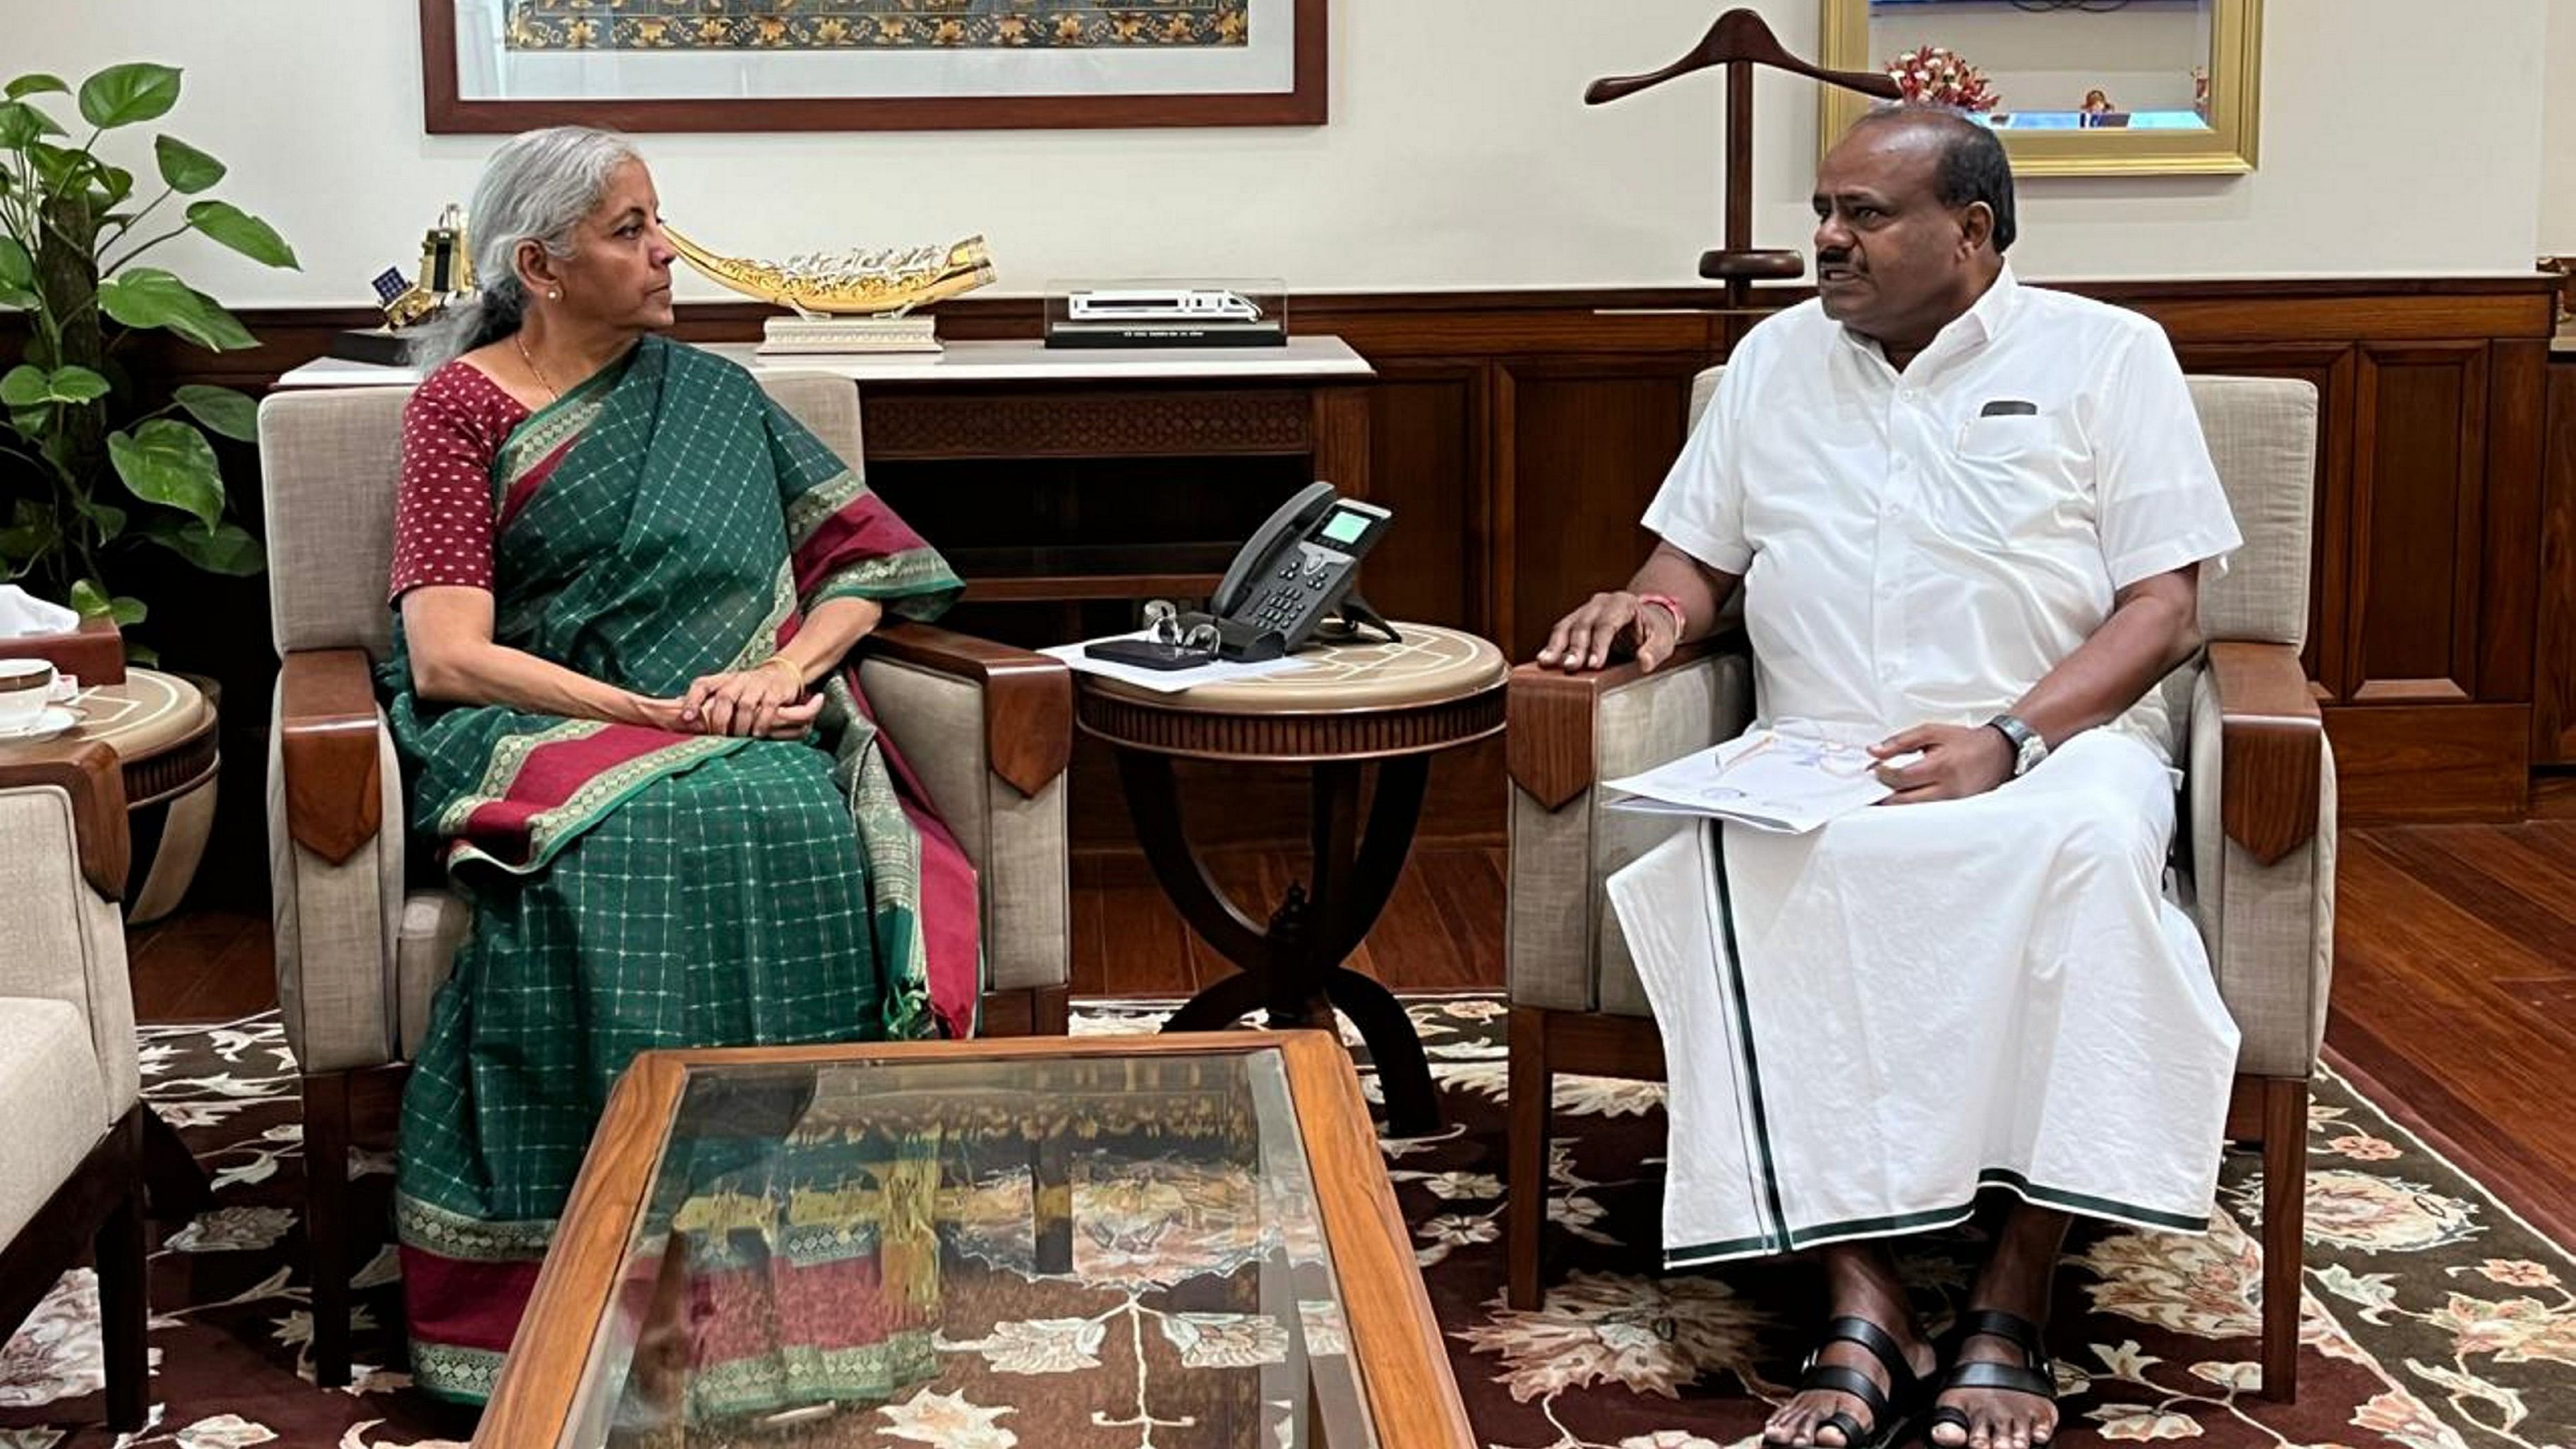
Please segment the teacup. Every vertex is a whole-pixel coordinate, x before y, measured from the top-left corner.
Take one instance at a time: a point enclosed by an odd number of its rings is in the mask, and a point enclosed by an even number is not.
[[[49,702],[56,672],[52,663],[42,659],[0,659],[0,733],[21,732],[32,727]]]

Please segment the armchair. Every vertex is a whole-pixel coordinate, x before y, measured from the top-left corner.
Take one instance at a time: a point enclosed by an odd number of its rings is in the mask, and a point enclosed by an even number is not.
[[[2317,411],[2314,389],[2301,381],[2195,376],[2191,393],[2245,542],[2226,575],[2202,586],[2201,621],[2208,651],[2162,684],[2189,730],[2175,856],[2222,995],[2243,1036],[2227,1132],[2264,1152],[2262,1392],[2276,1400],[2294,1397],[2302,1257],[2307,1093],[2323,1031],[2331,965],[2336,801],[2334,760],[2298,656],[2306,624]],[[1522,665],[1507,686],[1510,779],[1508,1298],[1520,1308],[1539,1304],[1551,1079],[1556,1072],[1662,1079],[1663,1048],[1605,890],[1604,880],[1684,824],[1605,808],[1596,785],[1739,733],[1752,713],[1750,671],[1740,636],[1698,641],[1649,676],[1628,663],[1578,677]],[[1694,420],[1715,386],[1714,368],[1694,386]]]
[[[139,1098],[139,1062],[119,901],[128,867],[125,800],[119,759],[107,746],[0,746],[0,940],[0,1111],[15,1125],[0,1137],[0,1339],[22,1322],[85,1251],[94,1253],[101,1309],[109,1424],[122,1432],[142,1429],[148,1400],[146,1258],[143,1198],[143,1124],[148,1111]]]
[[[259,418],[275,638],[282,658],[271,737],[268,802],[278,992],[286,1032],[302,1072],[317,1379],[328,1386],[348,1376],[348,1281],[345,1160],[354,1122],[383,1122],[471,916],[464,899],[406,869],[402,774],[374,694],[370,670],[390,645],[391,617],[385,603],[405,389],[360,389],[278,393],[263,403]],[[1057,660],[925,626],[896,622],[860,645],[862,689],[980,874],[985,968],[982,1020],[994,1034],[1039,1034],[1065,1031],[1069,951],[1064,772],[1071,744],[1071,677]],[[846,380],[817,375],[768,375],[762,385],[847,460],[861,458],[857,390]]]

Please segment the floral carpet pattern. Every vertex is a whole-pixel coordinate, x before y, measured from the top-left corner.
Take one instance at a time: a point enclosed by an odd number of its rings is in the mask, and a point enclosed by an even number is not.
[[[2078,1228],[2061,1275],[2052,1341],[2059,1358],[2063,1445],[2172,1439],[2271,1449],[2565,1449],[2576,1444],[2576,1256],[2536,1231],[2330,1072],[2311,1106],[2303,1389],[2297,1406],[2264,1403],[2256,1392],[2259,1180],[2253,1158],[2231,1156],[2211,1232],[2198,1237]],[[1662,1089],[1651,1084],[1560,1078],[1550,1189],[1551,1290],[1539,1311],[1513,1311],[1502,1302],[1504,1007],[1487,997],[1411,1001],[1444,1096],[1445,1132],[1382,1143],[1479,1443],[1489,1449],[1738,1449],[1752,1442],[1813,1332],[1810,1281],[1795,1263],[1666,1276],[1653,1271],[1662,1142]],[[162,1238],[153,1264],[154,1421],[126,1440],[103,1431],[95,1279],[74,1271],[0,1353],[0,1449],[77,1449],[110,1443],[220,1449],[271,1443],[362,1449],[440,1449],[471,1434],[471,1418],[414,1392],[400,1362],[400,1287],[390,1252],[367,1255],[356,1275],[358,1377],[346,1390],[318,1391],[310,1381],[311,1326],[297,1210],[303,1164],[292,1061],[273,1014],[218,1025],[143,1028],[146,1093],[214,1176],[217,1208]],[[979,1337],[947,1336],[938,1351],[977,1371],[877,1409],[857,1444],[1053,1449],[1016,1433],[1011,1391],[1029,1375],[1099,1373],[1103,1338],[1157,1333],[1187,1365],[1271,1359],[1262,1321],[1134,1308],[1091,1319],[997,1321]],[[1936,1329],[1966,1290],[1978,1244],[1972,1229],[1914,1242],[1901,1259],[1919,1307]],[[1076,1013],[1081,1034],[1152,1030],[1167,1005],[1107,1002]],[[361,1152],[350,1163],[362,1210],[383,1216],[392,1159]],[[1301,1303],[1307,1345],[1321,1350],[1339,1330],[1329,1303]],[[1243,1449],[1267,1449],[1276,1426],[1244,1416]]]

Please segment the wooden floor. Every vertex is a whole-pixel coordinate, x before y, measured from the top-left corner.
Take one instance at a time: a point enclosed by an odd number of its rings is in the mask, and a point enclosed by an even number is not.
[[[2576,778],[2548,783],[2533,821],[2516,826],[2426,826],[2345,831],[2340,854],[2336,972],[2328,1044],[2338,1063],[2561,1242],[2576,1244],[2576,1120],[2563,1099],[2563,1084],[2576,1080]],[[1400,989],[1500,989],[1505,868],[1500,848],[1443,845],[1418,849],[1381,923],[1355,965]],[[1183,996],[1226,972],[1225,964],[1187,931],[1135,856],[1079,856],[1075,869],[1073,988],[1077,995]],[[151,1022],[226,1019],[275,1003],[267,921],[241,912],[202,911],[138,930],[131,946],[138,1015]],[[1297,855],[1244,850],[1215,854],[1211,873],[1248,910],[1262,915],[1304,868]]]

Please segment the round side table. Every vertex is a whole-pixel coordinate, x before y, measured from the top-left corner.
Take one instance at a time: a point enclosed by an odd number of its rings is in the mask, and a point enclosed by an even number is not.
[[[1214,1030],[1260,1008],[1273,1026],[1330,1025],[1330,1008],[1340,1007],[1359,1029],[1378,1072],[1393,1133],[1418,1136],[1438,1129],[1439,1114],[1421,1042],[1402,1006],[1384,985],[1343,965],[1382,912],[1396,884],[1418,822],[1431,754],[1502,730],[1507,662],[1494,644],[1473,635],[1432,625],[1399,622],[1400,642],[1326,642],[1300,651],[1297,669],[1165,695],[1091,674],[1076,674],[1078,723],[1115,747],[1124,795],[1150,867],[1186,923],[1240,971],[1201,990],[1169,1020],[1166,1030]],[[1312,884],[1292,887],[1264,925],[1220,892],[1186,837],[1172,766],[1177,757],[1301,767],[1311,772]],[[1362,767],[1374,764],[1378,775],[1364,835],[1358,818]]]
[[[177,907],[202,858],[215,809],[220,761],[216,711],[196,684],[176,675],[129,666],[124,684],[88,688],[73,702],[84,718],[65,738],[103,742],[118,753],[127,797],[133,867],[129,875],[127,917],[130,924],[149,923]]]

